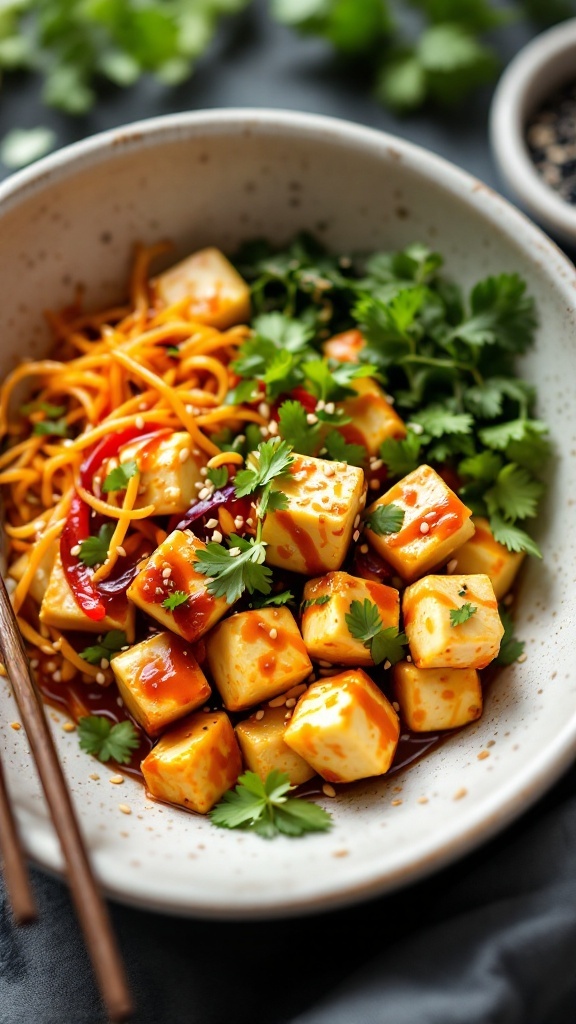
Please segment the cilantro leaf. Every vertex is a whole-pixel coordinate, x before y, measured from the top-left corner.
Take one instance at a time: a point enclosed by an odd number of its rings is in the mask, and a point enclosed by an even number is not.
[[[291,446],[284,441],[277,438],[262,442],[258,446],[257,452],[252,453],[252,465],[237,472],[234,482],[236,497],[242,497],[253,493],[259,488],[264,487],[270,483],[276,478],[285,475],[294,459],[291,453]]]
[[[262,564],[265,558],[265,543],[254,538],[248,540],[236,535],[231,535],[229,540],[233,547],[229,549],[220,544],[209,542],[205,549],[201,549],[196,552],[195,570],[208,578],[207,591],[217,597],[225,597],[229,604],[234,603],[246,589],[251,593],[258,591],[266,595],[270,593],[272,573],[270,569]]]
[[[279,593],[268,596],[258,595],[253,596],[250,602],[250,607],[256,609],[273,606],[282,606],[295,600],[294,595],[291,590],[286,590]]]
[[[324,442],[325,447],[330,460],[338,462],[345,462],[353,466],[361,467],[365,464],[367,456],[367,450],[363,445],[352,443],[347,443],[341,433],[337,430],[332,430],[326,436]]]
[[[186,592],[179,590],[175,590],[167,597],[162,602],[162,607],[167,610],[172,611],[188,602],[190,596]]]
[[[326,594],[314,598],[306,599],[301,602],[300,611],[301,613],[310,607],[317,605],[321,606],[327,603],[330,599],[330,595]]]
[[[91,567],[105,562],[107,557],[110,543],[114,530],[114,525],[110,523],[106,523],[101,526],[97,536],[91,536],[87,538],[80,543],[79,559],[87,566]]]
[[[78,735],[81,749],[97,757],[102,762],[113,760],[120,764],[128,764],[131,758],[131,751],[139,747],[139,739],[134,725],[128,720],[112,725],[111,721],[103,715],[81,716],[78,720]]]
[[[350,605],[350,610],[345,616],[345,620],[351,635],[356,639],[361,640],[364,646],[369,649],[374,664],[378,664],[383,661],[394,664],[404,656],[404,648],[407,643],[407,637],[394,627],[384,629],[379,610],[375,604],[367,598],[362,602],[354,599]]]
[[[378,505],[365,519],[365,525],[377,535],[384,535],[397,533],[401,530],[405,516],[405,511],[396,504],[392,502],[391,503]]]
[[[477,607],[466,601],[460,608],[454,609],[450,609],[450,625],[454,627],[464,623],[470,619],[477,611]]]
[[[498,665],[509,665],[516,661],[523,654],[525,646],[525,642],[517,639],[514,634],[514,624],[511,616],[502,603],[499,604],[499,612],[502,623],[504,627],[504,633],[501,642],[499,652],[495,660]]]
[[[536,516],[538,500],[544,492],[544,486],[541,482],[536,480],[523,468],[519,467],[513,463],[509,463],[500,470],[493,485],[484,495],[489,514],[500,514],[507,520],[513,521],[517,520]]]
[[[431,437],[441,437],[447,434],[469,434],[473,427],[473,418],[470,414],[464,413],[456,414],[440,404],[434,404],[426,407],[411,417],[412,422],[419,424],[425,433]]]
[[[296,400],[286,400],[280,406],[278,412],[278,424],[279,434],[294,451],[303,455],[312,455],[317,452],[320,442],[320,424],[308,424],[306,411],[300,402]]]
[[[43,412],[47,418],[54,420],[61,418],[66,413],[66,406],[56,405],[41,401],[32,401],[22,406],[20,410],[23,415],[28,416],[33,413],[39,411]]]
[[[68,425],[65,419],[61,419],[55,420],[47,418],[34,423],[33,434],[37,436],[58,436],[65,437],[69,436],[69,430]]]
[[[417,433],[409,429],[404,439],[387,439],[380,445],[380,455],[387,468],[390,477],[402,477],[416,469],[419,464],[419,457],[422,446],[422,440]]]
[[[215,489],[220,489],[226,485],[228,481],[229,475],[228,468],[225,465],[207,470],[207,479],[214,485]]]
[[[510,523],[505,521],[502,517],[497,514],[493,513],[489,519],[491,531],[496,541],[502,544],[511,551],[516,552],[525,552],[539,558],[542,558],[542,554],[537,544],[525,531]]]
[[[125,632],[121,630],[111,630],[95,645],[86,648],[80,652],[80,656],[91,664],[98,665],[103,660],[110,660],[112,656],[120,651],[123,647],[127,645],[127,638]]]
[[[314,831],[325,831],[331,827],[331,815],[318,805],[299,798],[289,798],[286,794],[296,787],[291,786],[288,775],[273,769],[263,782],[256,773],[248,771],[240,775],[236,787],[228,791],[209,813],[210,820],[217,826],[231,829],[240,828],[253,831],[265,838],[272,838],[280,833],[295,837]]]
[[[525,352],[531,344],[537,323],[534,300],[526,294],[526,284],[518,274],[500,274],[478,282],[473,289],[470,297],[471,317],[453,329],[453,336],[461,339],[474,346],[493,345],[497,343],[504,348],[519,354]]]
[[[107,474],[102,486],[103,492],[107,493],[125,489],[129,480],[139,472],[136,460],[132,459],[121,463],[115,468]]]

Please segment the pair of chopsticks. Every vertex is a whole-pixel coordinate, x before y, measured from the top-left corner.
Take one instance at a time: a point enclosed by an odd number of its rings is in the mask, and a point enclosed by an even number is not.
[[[68,882],[102,997],[111,1021],[122,1022],[130,1018],[134,1011],[121,958],[117,946],[105,903],[92,871],[84,842],[41,699],[31,674],[24,646],[4,581],[0,575],[0,652],[10,680],[23,724],[66,864]],[[0,763],[0,852],[2,856],[4,880],[16,922],[23,923],[36,918],[36,911],[28,874],[25,855],[20,841]]]

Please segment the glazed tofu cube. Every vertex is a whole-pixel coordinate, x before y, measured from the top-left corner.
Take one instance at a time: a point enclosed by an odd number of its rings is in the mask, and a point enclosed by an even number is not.
[[[206,654],[209,671],[227,709],[234,711],[242,710],[274,697],[301,682],[312,672],[312,665],[294,616],[286,607],[266,607],[259,610],[245,611],[229,617],[212,630],[206,640]]]
[[[360,511],[364,488],[364,472],[356,467],[311,457],[296,456],[290,468],[290,473],[273,482],[272,489],[284,492],[289,500],[286,509],[269,511],[265,517],[262,536],[267,545],[265,562],[290,571],[313,575],[340,568],[347,553],[354,528],[354,523]]]
[[[383,441],[389,438],[399,439],[405,437],[407,432],[405,424],[388,401],[381,387],[371,378],[365,377],[352,381],[350,386],[357,392],[357,396],[344,399],[341,404],[344,413],[352,420],[337,429],[349,443],[362,444],[370,455],[377,455]]]
[[[269,773],[275,769],[288,775],[291,785],[299,785],[309,780],[316,774],[313,768],[298,754],[284,742],[284,732],[287,724],[286,715],[286,707],[267,707],[263,710],[262,717],[258,718],[256,713],[236,725],[235,731],[247,768],[257,774],[264,781]]]
[[[188,531],[175,530],[158,547],[127,590],[127,598],[166,628],[176,633],[189,642],[199,639],[224,615],[230,606],[224,597],[214,597],[207,591],[207,577],[195,571],[196,552],[206,547],[204,543]],[[180,596],[186,595],[186,599],[172,609],[164,605],[173,595]]]
[[[55,541],[45,553],[38,564],[27,593],[40,605],[47,589],[59,546],[59,542]],[[26,551],[9,566],[8,575],[17,582],[21,580],[30,562],[30,555]]]
[[[220,799],[226,791],[234,786],[242,769],[241,753],[229,718],[224,711],[207,713],[201,712],[193,713],[167,731],[140,764],[148,792],[154,798],[184,807],[205,815]]]
[[[407,587],[403,593],[402,606],[405,631],[414,664],[420,668],[468,668],[481,669],[487,666],[498,654],[504,630],[499,614],[497,601],[491,581],[486,574],[468,575],[428,575]],[[462,621],[452,624],[452,611],[457,612]]]
[[[40,608],[39,617],[42,623],[62,630],[82,631],[100,634],[112,630],[121,630],[125,632],[128,642],[133,642],[135,625],[135,609],[122,593],[102,598],[108,611],[103,619],[96,621],[89,618],[78,605],[65,576],[59,551],[58,549],[49,581]]]
[[[325,341],[322,347],[323,352],[326,357],[334,359],[340,362],[358,362],[360,352],[365,345],[365,340],[361,332],[357,328],[353,328],[335,335]]]
[[[474,721],[482,715],[483,697],[479,673],[474,669],[420,668],[406,661],[395,664],[392,671],[394,694],[399,705],[402,718],[408,728],[415,732],[437,731],[457,728]]]
[[[211,694],[211,688],[188,644],[173,633],[163,632],[155,635],[112,657],[111,664],[120,695],[129,712],[142,726],[150,736],[155,736],[173,722],[204,704]]]
[[[400,725],[398,715],[383,693],[362,669],[347,671],[312,684],[298,701],[284,734],[285,742],[310,764],[322,778],[330,782],[347,782],[384,774],[391,766],[399,739]]]
[[[206,464],[201,454],[197,454],[190,435],[185,431],[177,431],[168,435],[161,434],[132,442],[121,449],[119,459],[113,463],[135,460],[141,475],[135,507],[140,509],[153,503],[155,515],[169,515],[186,512],[197,496],[195,484],[202,481],[201,469]],[[103,467],[102,480],[106,477],[109,467],[108,463]]]
[[[336,571],[307,582],[303,590],[304,602],[301,624],[303,638],[310,657],[344,665],[372,666],[373,662],[369,651],[362,642],[351,635],[346,620],[352,602],[368,600],[378,608],[384,629],[399,626],[400,602],[399,590],[340,571]]]
[[[471,512],[431,466],[422,465],[394,485],[367,509],[366,516],[370,515],[380,506],[393,504],[404,512],[403,524],[397,533],[379,534],[367,526],[365,531],[366,537],[380,555],[387,560],[405,581],[410,582],[446,561],[474,532]]]
[[[483,573],[489,576],[492,582],[497,600],[501,600],[509,591],[525,557],[525,552],[513,552],[494,539],[487,519],[480,517],[472,517],[476,532],[467,542],[454,553],[457,573],[472,574]]]
[[[168,306],[188,301],[188,313],[192,319],[222,329],[248,322],[251,315],[250,288],[225,256],[217,248],[209,247],[194,253],[159,275],[152,282],[155,294],[163,305]]]

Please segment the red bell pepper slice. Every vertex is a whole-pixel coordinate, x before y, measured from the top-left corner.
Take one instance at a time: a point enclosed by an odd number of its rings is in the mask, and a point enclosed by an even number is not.
[[[64,574],[78,606],[92,621],[100,621],[106,616],[106,609],[96,588],[92,582],[92,574],[89,569],[78,557],[71,554],[71,549],[80,544],[90,536],[89,523],[89,507],[76,493],[72,500],[67,519],[60,540],[60,552]]]
[[[80,481],[85,489],[91,489],[94,474],[104,461],[116,455],[123,446],[137,437],[146,437],[163,429],[157,424],[147,424],[144,429],[133,426],[107,436],[97,443],[80,467]]]

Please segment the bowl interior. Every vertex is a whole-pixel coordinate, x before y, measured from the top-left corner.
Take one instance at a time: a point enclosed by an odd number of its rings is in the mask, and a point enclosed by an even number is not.
[[[444,254],[446,273],[466,287],[491,273],[518,271],[535,297],[540,318],[537,347],[524,361],[524,374],[539,387],[539,415],[549,422],[557,454],[549,469],[549,490],[536,532],[545,556],[525,566],[516,613],[518,635],[526,641],[527,661],[502,671],[489,690],[483,717],[399,776],[361,783],[329,805],[336,823],[329,834],[267,843],[255,836],[218,830],[205,820],[149,801],[138,783],[125,781],[122,798],[134,811],[129,818],[119,813],[116,787],[108,785],[109,769],[98,766],[99,780],[90,780],[94,765],[55,715],[53,726],[98,873],[110,897],[197,916],[232,917],[282,915],[337,906],[409,883],[478,844],[528,807],[561,773],[576,747],[576,682],[573,670],[575,556],[568,524],[576,491],[576,415],[570,391],[576,372],[574,335],[576,273],[550,241],[506,201],[437,157],[392,137],[327,118],[265,111],[222,111],[164,118],[99,136],[54,155],[7,182],[0,190],[1,369],[4,374],[24,355],[39,356],[48,344],[43,312],[67,304],[81,285],[89,308],[124,298],[134,243],[169,239],[175,247],[167,263],[207,243],[232,252],[240,241],[259,235],[282,242],[301,229],[314,232],[333,250],[395,249],[417,240]],[[30,854],[49,870],[61,871],[59,852],[29,762],[25,737],[6,726],[17,716],[6,683],[0,690],[0,719],[8,768]]]

